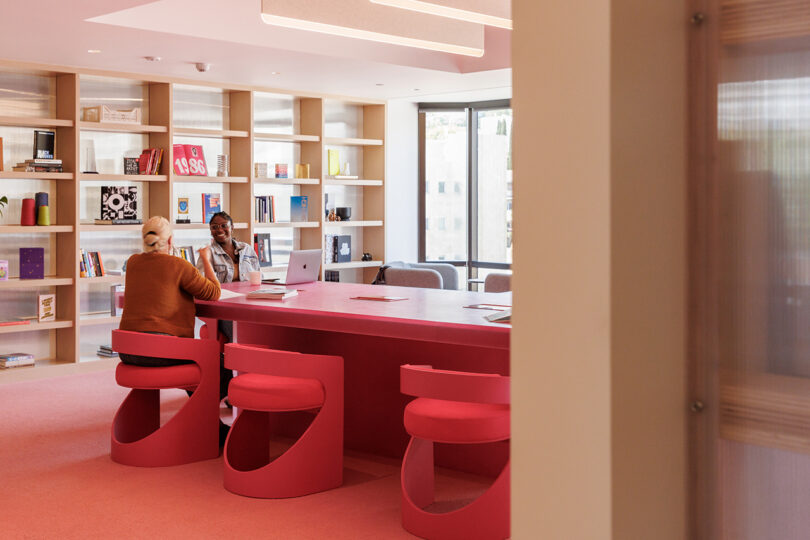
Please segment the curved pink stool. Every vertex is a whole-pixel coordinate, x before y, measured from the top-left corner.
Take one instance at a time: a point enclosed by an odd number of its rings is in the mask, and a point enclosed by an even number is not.
[[[404,425],[411,438],[402,462],[401,483],[402,524],[406,530],[419,537],[433,539],[501,539],[510,537],[509,513],[510,509],[510,468],[508,462],[486,492],[463,508],[445,513],[431,513],[423,509],[434,502],[434,476],[433,443],[474,444],[508,440],[510,436],[510,378],[498,375],[435,370],[428,366],[403,365],[399,368],[401,393],[418,397],[406,406],[404,414]]]
[[[131,390],[120,406],[113,420],[111,439],[111,458],[116,462],[128,465],[147,467],[171,466],[219,457],[219,360],[220,342],[213,340],[184,338],[118,330],[112,330],[112,349],[120,353],[193,361],[193,364],[162,367],[144,367],[119,363],[116,369],[116,383]],[[193,393],[182,407],[164,426],[160,427],[160,389],[179,388],[193,390]]]
[[[338,487],[343,482],[343,420],[344,394],[342,357],[294,353],[238,344],[226,344],[225,349],[225,366],[240,373],[229,384],[228,400],[240,411],[230,430],[224,449],[224,487],[233,493],[258,498],[281,498],[301,496]],[[285,453],[270,462],[269,453],[272,413],[286,411],[313,411],[317,414],[305,431]]]

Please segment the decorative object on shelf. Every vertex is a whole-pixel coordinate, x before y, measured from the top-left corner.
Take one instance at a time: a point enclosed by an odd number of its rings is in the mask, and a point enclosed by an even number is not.
[[[35,213],[37,217],[37,225],[44,226],[50,225],[49,204],[49,197],[47,192],[37,192],[35,195]]]
[[[38,297],[38,322],[47,322],[55,320],[56,294],[40,294]]]
[[[80,142],[81,150],[81,154],[85,165],[81,168],[83,173],[91,173],[89,174],[97,173],[97,168],[95,150],[95,139],[86,139],[82,138]]]
[[[340,219],[340,221],[349,221],[351,217],[352,212],[351,211],[351,207],[336,207],[335,211],[337,215]]]
[[[329,149],[328,152],[328,174],[332,176],[339,175],[340,172],[339,150]]]
[[[221,197],[219,193],[203,193],[202,195],[203,223],[208,224],[215,213],[222,211],[221,206]]]
[[[217,177],[225,177],[229,176],[230,165],[229,164],[229,155],[225,154],[218,154],[217,159]]]
[[[162,149],[152,148],[148,148],[143,150],[139,158],[138,174],[145,175],[153,175],[158,173],[162,161],[163,151]]]
[[[372,260],[372,256],[371,253],[367,252],[363,252],[361,260],[365,262],[370,261]]]
[[[287,164],[284,164],[279,163],[275,164],[275,178],[287,178],[288,176],[287,168]]]
[[[267,233],[254,233],[254,248],[260,263],[260,267],[267,267],[272,266],[271,241],[271,235]]]
[[[351,176],[351,173],[350,164],[347,160],[347,162],[345,162],[343,170],[341,174],[343,176]]]
[[[55,132],[51,130],[34,130],[34,144],[33,159],[54,159]]]
[[[340,281],[339,277],[340,275],[339,271],[335,270],[325,270],[324,275],[324,281],[331,282],[338,282]]]
[[[112,123],[126,123],[137,124],[141,123],[141,108],[138,107],[130,109],[115,109],[106,105],[100,105],[91,107],[82,107],[82,114],[83,120],[87,122]]]
[[[303,222],[308,221],[308,196],[290,196],[290,222]]]
[[[336,246],[336,253],[335,262],[342,263],[351,262],[351,235],[337,235]]]
[[[123,311],[123,301],[125,288],[124,284],[116,284],[111,286],[110,291],[110,312],[111,316],[120,316]]]
[[[325,217],[328,219],[330,212],[329,199],[329,195],[328,193],[324,193],[324,207]]]
[[[35,360],[32,354],[16,352],[16,353],[0,354],[0,368],[8,368],[31,365],[35,365]],[[20,324],[28,324],[28,321],[19,321]]]
[[[333,222],[337,222],[342,220],[341,219],[336,213],[335,209],[331,209],[328,214],[327,217],[327,221]]]
[[[137,219],[137,210],[138,186],[101,186],[101,220]]]
[[[9,277],[9,264],[8,260],[0,260],[0,281],[7,281]]]
[[[20,279],[44,279],[44,248],[38,247],[32,248],[19,248],[20,274]]]
[[[22,198],[21,219],[20,224],[24,226],[34,226],[36,223],[36,217],[35,200],[32,198]]]
[[[202,146],[197,145],[179,144],[173,144],[173,166],[176,174],[186,176],[188,175],[207,176],[208,174]]]
[[[185,197],[178,197],[177,202],[177,214],[176,223],[181,224],[192,223],[189,215],[189,199]]]
[[[254,165],[254,176],[258,178],[267,178],[268,170],[268,163],[256,162]]]
[[[295,178],[309,178],[310,170],[310,163],[304,163],[302,164],[295,164]]]
[[[135,175],[139,174],[139,158],[135,157],[123,157],[124,167],[124,174],[131,175]]]
[[[0,198],[0,217],[2,217],[3,213],[2,209],[8,204],[8,200],[7,196],[3,196],[1,197]]]

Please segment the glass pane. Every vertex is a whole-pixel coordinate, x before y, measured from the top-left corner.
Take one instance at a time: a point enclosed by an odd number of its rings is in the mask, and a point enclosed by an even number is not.
[[[713,430],[706,460],[713,468],[703,481],[717,499],[710,502],[717,525],[711,537],[740,540],[765,538],[806,539],[810,519],[804,510],[810,502],[810,408],[806,399],[810,392],[810,173],[810,45],[805,25],[796,35],[792,7],[805,7],[797,1],[743,4],[717,0],[721,14],[716,73],[716,136],[704,156],[718,156],[706,169],[713,172],[698,208],[710,208],[707,217],[707,265],[697,264],[707,293],[701,300],[706,323],[694,329],[707,381],[715,395],[705,409],[717,415],[718,429]]]
[[[467,119],[465,111],[453,111],[449,112],[427,112],[425,120],[425,235],[426,259],[430,261],[463,261],[467,259]]]
[[[511,152],[512,130],[512,109],[485,110],[477,113],[478,162],[477,247],[476,261],[507,263],[512,263],[512,171]]]

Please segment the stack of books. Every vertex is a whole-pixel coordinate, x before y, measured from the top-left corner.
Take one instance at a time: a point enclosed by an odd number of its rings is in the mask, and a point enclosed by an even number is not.
[[[111,346],[107,345],[100,345],[97,352],[97,355],[103,357],[109,357],[111,358],[118,357],[118,353],[112,350]]]
[[[138,159],[138,174],[157,175],[162,161],[163,149],[153,148],[148,148],[143,150]]]
[[[80,259],[79,263],[80,277],[98,277],[105,276],[106,274],[102,260],[100,256],[99,252],[87,252],[82,248],[80,251]]]
[[[297,295],[298,293],[296,289],[288,289],[283,286],[276,286],[272,287],[262,288],[247,293],[246,297],[253,299],[263,299],[282,300]]]
[[[258,223],[271,223],[275,222],[275,218],[274,197],[270,195],[265,196],[254,196],[254,203],[255,221]]]
[[[8,354],[0,354],[0,368],[7,368],[30,365],[34,365],[35,363],[34,356],[27,353],[10,353]]]
[[[52,159],[38,158],[36,159],[29,159],[19,163],[13,168],[13,171],[18,172],[62,172],[62,159]]]

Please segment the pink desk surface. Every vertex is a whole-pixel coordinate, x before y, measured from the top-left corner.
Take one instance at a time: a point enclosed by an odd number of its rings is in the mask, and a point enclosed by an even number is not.
[[[256,300],[240,297],[215,301],[197,301],[197,317],[261,323],[280,326],[384,337],[389,337],[508,350],[511,325],[487,322],[483,317],[493,311],[463,307],[474,304],[489,304],[512,305],[512,293],[486,293],[329,282],[313,282],[289,287],[300,291],[297,296],[283,300]],[[244,282],[223,284],[225,289],[243,294],[268,285],[252,286]],[[408,300],[389,302],[350,299],[356,296],[402,296]]]

